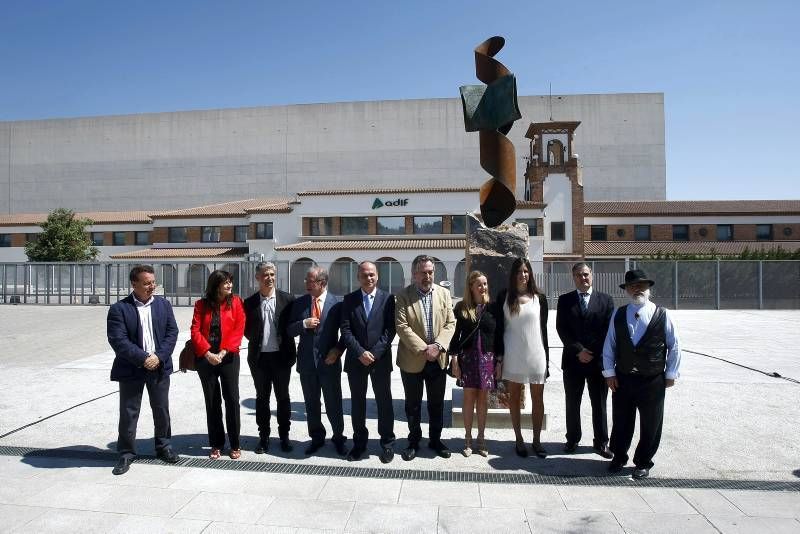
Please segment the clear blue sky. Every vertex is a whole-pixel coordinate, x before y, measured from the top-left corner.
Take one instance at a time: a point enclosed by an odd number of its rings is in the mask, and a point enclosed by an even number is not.
[[[554,94],[640,92],[665,93],[668,199],[800,198],[794,187],[797,181],[798,124],[800,120],[800,9],[797,0],[628,2],[461,1],[216,1],[1,0],[0,5],[0,120],[28,119],[339,101],[455,97],[462,83],[474,83],[473,47],[491,34],[505,35],[508,44],[498,57],[516,73],[520,95],[546,94],[551,82]],[[538,62],[535,58],[557,53],[560,61]]]

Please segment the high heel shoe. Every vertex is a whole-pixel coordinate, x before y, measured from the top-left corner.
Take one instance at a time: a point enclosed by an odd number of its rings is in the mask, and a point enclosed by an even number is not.
[[[210,453],[209,456],[210,459],[215,460],[219,459],[221,455],[221,450],[218,448],[212,448]]]
[[[229,453],[229,457],[233,460],[236,460],[240,458],[241,454],[241,450],[239,449],[231,449]]]
[[[471,438],[465,438],[465,442],[464,447],[462,451],[462,456],[467,457],[471,456],[472,452],[473,452],[471,446]]]
[[[547,452],[545,448],[540,444],[542,443],[536,443],[536,442],[531,445],[532,450],[537,457],[542,458],[546,458],[547,456]]]
[[[483,437],[478,437],[477,440],[477,452],[480,456],[485,457],[489,456],[488,455],[488,449],[487,449],[485,441]]]
[[[515,447],[515,451],[518,456],[522,457],[524,458],[529,456],[528,451],[526,446],[524,442],[517,441]]]

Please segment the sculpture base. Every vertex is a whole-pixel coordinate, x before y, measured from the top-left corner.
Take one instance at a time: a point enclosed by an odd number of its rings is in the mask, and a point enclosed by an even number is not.
[[[487,412],[486,428],[508,429],[512,429],[510,414],[507,407],[490,407]],[[463,389],[455,386],[452,390],[452,407],[451,411],[453,428],[464,428],[463,415]],[[520,412],[521,427],[524,429],[530,429],[531,413],[530,407],[523,406]],[[542,430],[547,430],[547,414],[545,413],[543,417],[543,423]],[[473,429],[477,429],[477,418],[473,414]]]

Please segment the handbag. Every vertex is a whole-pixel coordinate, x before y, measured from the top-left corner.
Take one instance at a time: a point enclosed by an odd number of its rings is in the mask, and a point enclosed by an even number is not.
[[[179,370],[184,373],[188,371],[196,371],[196,359],[191,340],[189,338],[180,353],[179,358]]]

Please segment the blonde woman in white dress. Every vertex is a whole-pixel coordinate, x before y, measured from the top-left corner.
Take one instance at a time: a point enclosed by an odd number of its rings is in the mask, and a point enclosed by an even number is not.
[[[543,394],[544,384],[548,375],[549,353],[547,334],[547,324],[548,308],[546,298],[537,288],[529,261],[525,258],[519,258],[512,264],[508,288],[498,296],[498,309],[503,309],[498,315],[496,354],[502,363],[502,378],[507,381],[509,394],[509,408],[516,439],[515,453],[523,458],[529,455],[521,432],[520,407],[522,384],[529,384],[532,404],[533,453],[542,458],[546,457],[547,453],[540,441],[544,413]]]

